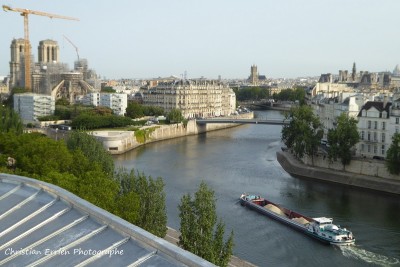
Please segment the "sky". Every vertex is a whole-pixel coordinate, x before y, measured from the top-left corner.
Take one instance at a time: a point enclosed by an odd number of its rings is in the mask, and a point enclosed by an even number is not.
[[[0,0],[1,5],[27,9],[77,18],[81,21],[56,19],[35,15],[29,15],[29,30],[32,49],[36,62],[38,42],[49,38],[59,43],[61,62],[67,63],[71,69],[77,57],[75,49],[63,36],[67,36],[78,48],[80,58],[87,58],[90,67],[106,79],[166,77],[172,75],[180,77],[186,72],[188,78],[204,77],[214,79],[220,75],[223,79],[244,79],[249,76],[251,64],[257,65],[259,74],[271,78],[292,78],[310,76],[318,76],[322,73],[336,73],[340,70],[351,70],[354,61],[358,71],[392,71],[400,61],[400,31],[399,24],[400,0],[226,0],[120,0],[116,1],[106,0]],[[5,12],[0,9],[0,76],[9,75],[10,45],[13,38],[24,38],[23,18],[16,12]]]

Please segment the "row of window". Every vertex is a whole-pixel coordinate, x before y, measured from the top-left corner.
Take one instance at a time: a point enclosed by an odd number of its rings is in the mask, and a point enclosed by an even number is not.
[[[362,144],[361,145],[361,152],[366,152],[371,153],[373,148],[373,152],[375,155],[378,154],[378,145]],[[381,145],[381,155],[385,155],[385,145]]]
[[[364,131],[361,131],[361,140],[373,141],[378,142],[378,133],[376,132],[372,132],[372,133],[368,131],[366,137]],[[385,142],[386,138],[386,137],[385,133],[381,133],[381,142]]]
[[[367,127],[368,129],[372,129],[373,126],[373,129],[378,129],[378,121],[369,121],[366,123],[368,123]],[[384,130],[385,130],[386,126],[386,122],[382,122],[381,125],[381,129]],[[396,117],[395,120],[395,124],[400,124],[400,118],[398,117]]]
[[[372,123],[373,125],[373,129],[378,129],[378,121],[370,121],[366,122],[368,123],[367,127],[368,129],[372,129]],[[382,121],[384,122],[381,122],[381,129],[384,130],[385,130],[386,126],[386,122]]]

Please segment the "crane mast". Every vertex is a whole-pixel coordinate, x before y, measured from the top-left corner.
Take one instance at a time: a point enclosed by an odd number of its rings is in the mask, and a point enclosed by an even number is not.
[[[79,21],[79,19],[60,15],[52,14],[40,11],[36,11],[27,9],[17,8],[13,8],[9,6],[3,5],[3,10],[7,12],[8,11],[19,12],[24,18],[24,63],[25,83],[25,87],[29,92],[31,89],[31,56],[30,58],[31,53],[30,49],[29,32],[29,26],[28,15],[32,14],[34,15],[45,16],[50,18],[54,18]]]
[[[78,48],[67,36],[63,35],[64,38],[75,48],[77,56],[78,61],[79,61],[79,57]]]

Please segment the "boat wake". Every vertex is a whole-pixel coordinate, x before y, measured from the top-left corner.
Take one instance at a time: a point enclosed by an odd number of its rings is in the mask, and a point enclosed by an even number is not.
[[[389,257],[372,252],[366,250],[358,247],[356,246],[340,246],[343,255],[346,257],[358,259],[366,262],[380,266],[400,266],[400,260],[396,258],[392,257]]]

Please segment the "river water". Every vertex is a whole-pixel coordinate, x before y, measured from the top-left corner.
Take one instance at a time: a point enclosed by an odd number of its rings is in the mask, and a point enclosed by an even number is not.
[[[258,125],[244,125],[237,127],[199,135],[174,139],[151,144],[138,148],[123,155],[115,156],[116,165],[125,167],[129,170],[133,168],[153,177],[163,177],[165,184],[168,226],[179,230],[179,213],[177,208],[183,195],[189,193],[194,194],[203,179],[215,192],[218,217],[224,221],[227,234],[233,229],[235,238],[234,255],[260,266],[400,266],[400,197],[377,192],[293,177],[286,173],[276,160],[276,153],[281,147],[280,135],[282,126]],[[278,222],[240,205],[237,200],[242,192],[258,194],[286,207],[311,217],[333,217],[335,223],[352,230],[356,238],[356,245],[342,248],[323,244],[300,233]],[[256,115],[267,119],[282,118],[282,113],[275,111],[259,111]]]

